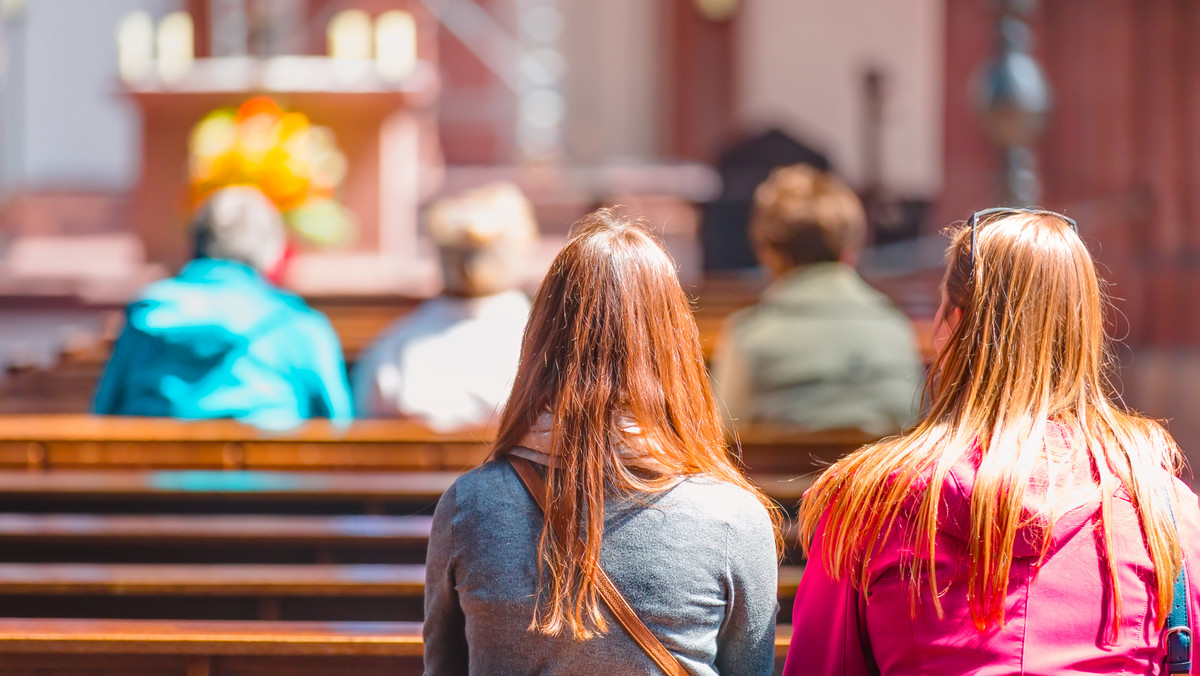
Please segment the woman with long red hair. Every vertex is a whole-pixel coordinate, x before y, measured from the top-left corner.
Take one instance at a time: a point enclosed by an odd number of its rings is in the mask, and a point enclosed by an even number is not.
[[[1175,477],[1184,463],[1179,449],[1161,425],[1116,406],[1108,382],[1102,287],[1092,259],[1069,218],[1041,210],[995,209],[976,213],[950,243],[935,333],[938,354],[931,381],[930,411],[911,431],[851,454],[825,471],[801,502],[800,529],[810,556],[794,607],[794,634],[784,673],[788,675],[1068,674],[1150,674],[1190,672],[1190,629],[1200,597],[1187,579],[1200,555],[1200,514],[1195,493]]]
[[[427,562],[425,660],[426,674],[771,674],[773,662],[778,560],[777,514],[770,501],[743,476],[726,450],[718,409],[707,379],[696,325],[670,258],[645,226],[603,209],[583,219],[553,263],[536,296],[523,342],[520,367],[503,413],[491,461],[460,478],[437,505]]]

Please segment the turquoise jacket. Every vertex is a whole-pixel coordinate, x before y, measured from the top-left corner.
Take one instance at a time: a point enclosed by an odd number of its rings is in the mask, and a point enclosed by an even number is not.
[[[224,260],[198,259],[187,265],[176,277],[151,284],[127,309],[127,320],[95,395],[94,412],[101,414],[151,416],[187,419],[232,418],[265,428],[289,428],[315,416],[348,423],[353,417],[340,342],[327,319],[297,296],[278,289],[247,265]]]

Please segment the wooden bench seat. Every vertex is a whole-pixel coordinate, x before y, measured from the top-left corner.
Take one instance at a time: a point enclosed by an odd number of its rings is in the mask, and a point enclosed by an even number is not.
[[[410,622],[319,623],[313,622],[105,620],[0,618],[0,673],[121,675],[146,673],[179,676],[219,676],[223,674],[269,673],[275,676],[305,676],[354,674],[358,676],[407,676],[420,674],[423,645],[420,623]],[[791,626],[781,625],[776,629],[775,650],[777,661],[786,655],[792,632]]]
[[[230,420],[177,421],[172,419],[82,415],[23,415],[0,417],[0,467],[26,467],[36,469],[79,468],[131,468],[375,470],[460,470],[475,466],[487,458],[494,433],[490,430],[468,430],[442,433],[410,421],[362,420],[341,428],[325,420],[313,420],[296,429],[270,433]]]
[[[304,544],[316,546],[352,545],[361,546],[397,544],[426,547],[433,518],[426,516],[386,516],[364,515],[329,516],[225,515],[107,515],[85,514],[9,514],[0,514],[0,541],[7,545],[15,543],[39,544],[72,543],[84,545],[110,545],[124,543],[157,544],[201,544],[231,546],[255,546],[267,544]]]
[[[184,421],[156,418],[108,417],[81,415],[0,416],[0,468],[61,469],[210,469],[415,471],[464,470],[480,464],[490,453],[494,430],[480,429],[441,433],[410,421],[358,421],[344,429],[318,419],[288,432],[266,432],[229,420]],[[876,439],[856,430],[801,431],[785,428],[757,426],[741,430],[730,442],[751,472],[806,473]]]
[[[60,617],[196,620],[292,620],[347,621],[362,620],[419,621],[422,615],[425,574],[423,564],[175,564],[1,563],[0,568],[0,603],[6,615],[43,618]]]
[[[421,656],[423,649],[420,622],[362,622],[328,623],[304,622],[29,619],[0,619],[0,673],[23,676],[213,676],[261,674],[276,676],[419,676],[422,672]]]
[[[118,514],[0,513],[0,561],[11,563],[73,562],[78,563],[311,564],[423,564],[432,520],[430,516],[341,515],[337,516],[228,514]]]
[[[273,564],[14,564],[0,564],[0,602],[7,615],[40,618],[57,617],[198,620],[202,619],[351,621],[358,620],[416,621],[422,618],[425,575],[424,566],[381,564],[357,565]],[[788,618],[803,570],[793,565],[781,568],[778,590],[782,618]]]
[[[392,516],[358,515],[332,516],[239,514],[221,515],[30,514],[0,514],[0,562],[43,563],[65,561],[77,563],[335,563],[423,563],[433,520],[428,516]],[[802,561],[796,541],[796,523],[790,520],[784,527],[791,561]]]
[[[223,471],[65,470],[46,472],[0,469],[0,511],[37,511],[66,505],[73,511],[107,511],[115,506],[134,506],[161,511],[202,507],[208,512],[224,505],[247,511],[289,511],[295,507],[320,512],[323,502],[342,509],[348,506],[370,513],[380,513],[398,506],[431,508],[460,474],[456,472],[417,472],[371,473]],[[782,475],[750,475],[768,495],[788,507],[794,506],[812,481],[810,476]]]
[[[0,563],[0,596],[13,595],[79,596],[84,595],[159,596],[244,596],[248,597],[317,596],[424,596],[425,566],[411,564],[314,565],[304,564],[85,564],[71,563],[25,564]]]
[[[0,618],[0,654],[24,652],[35,653],[43,652],[94,653],[240,655],[366,655],[421,656],[423,645],[420,622],[357,622],[335,623],[303,622],[133,620],[38,618]]]
[[[48,595],[247,596],[424,596],[425,566],[377,564],[347,565],[255,564],[210,565],[202,564],[22,564],[0,563],[0,595]],[[779,593],[782,598],[794,597],[803,572],[801,566],[784,566],[780,568]]]
[[[424,563],[432,522],[430,516],[392,516],[358,515],[331,516],[239,514],[235,515],[46,514],[0,513],[0,561],[11,563],[194,563],[198,564],[321,563],[325,564]],[[794,520],[786,525],[789,561],[801,562]]]
[[[33,472],[22,470],[0,470],[0,498],[19,498],[25,504],[34,499],[56,500],[71,499],[134,500],[151,498],[173,502],[206,501],[269,502],[273,501],[378,503],[395,502],[404,504],[436,502],[458,476],[459,472],[411,472],[377,473],[161,470],[157,471],[132,470],[118,471],[88,470],[66,470],[47,472]]]

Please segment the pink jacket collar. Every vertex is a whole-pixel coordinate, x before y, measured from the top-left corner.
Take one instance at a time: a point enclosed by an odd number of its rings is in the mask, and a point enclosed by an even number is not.
[[[977,455],[957,463],[950,471],[943,486],[942,501],[939,511],[940,531],[963,542],[970,540],[970,508],[978,462]],[[1043,520],[1049,515],[1044,486],[1049,473],[1047,466],[1041,465],[1040,476],[1035,475],[1034,485],[1026,494],[1026,515],[1033,523],[1020,529],[1015,542],[1013,556],[1018,557],[1036,557],[1042,554],[1042,531],[1035,525],[1039,515]],[[1091,520],[1100,508],[1100,499],[1098,493],[1085,502],[1069,507],[1053,517],[1052,550],[1072,537]],[[1052,421],[1046,427],[1045,442],[1050,456],[1069,456],[1071,451],[1085,442],[1079,433]],[[1059,473],[1059,488],[1095,484],[1090,467],[1080,465],[1071,473]],[[1060,485],[1066,480],[1071,486]]]

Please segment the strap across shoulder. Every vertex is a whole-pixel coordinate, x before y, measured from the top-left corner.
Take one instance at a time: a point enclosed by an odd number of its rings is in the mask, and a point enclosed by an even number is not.
[[[632,607],[619,591],[606,572],[600,569],[596,582],[597,590],[605,604],[628,633],[661,669],[669,676],[687,676],[687,672],[682,665],[640,619]],[[509,455],[508,458],[527,490],[544,513],[547,496],[546,485],[542,477],[528,459]]]

